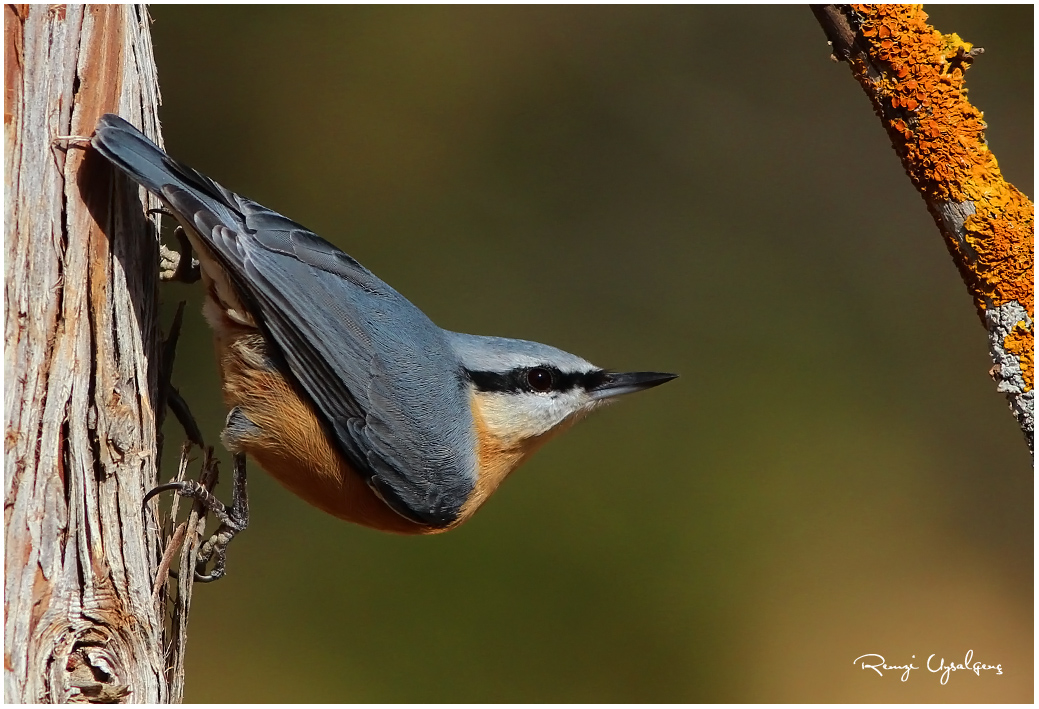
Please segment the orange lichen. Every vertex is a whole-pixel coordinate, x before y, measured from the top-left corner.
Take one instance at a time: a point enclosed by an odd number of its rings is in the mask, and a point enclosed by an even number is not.
[[[985,143],[983,114],[967,101],[964,74],[976,55],[973,46],[955,34],[942,35],[927,24],[927,16],[918,5],[852,5],[867,56],[853,55],[849,62],[885,125],[909,176],[928,204],[980,312],[1017,301],[1034,320],[1033,252],[1034,210],[1031,201],[1003,179],[995,158]],[[1023,372],[1027,355],[1029,388],[1032,380],[1032,329],[1022,321],[1006,341],[1020,357]],[[963,233],[953,233],[939,211],[951,203],[972,203],[975,213],[965,220]]]
[[[982,113],[967,101],[963,75],[973,58],[973,46],[955,34],[941,34],[927,24],[927,16],[920,5],[853,5],[860,23],[859,29],[881,78],[871,82],[863,64],[854,70],[865,83],[913,183],[932,207],[942,202],[973,202],[977,213],[967,220],[965,240],[978,256],[964,254],[953,234],[947,235],[954,255],[970,273],[968,284],[981,310],[1017,300],[1032,315],[1035,310],[1032,288],[1034,212],[1031,201],[1005,181],[985,140]]]
[[[1006,351],[1018,359],[1025,383],[1025,391],[1031,391],[1034,387],[1034,362],[1033,333],[1023,327],[1020,321],[1004,340],[1003,345]]]

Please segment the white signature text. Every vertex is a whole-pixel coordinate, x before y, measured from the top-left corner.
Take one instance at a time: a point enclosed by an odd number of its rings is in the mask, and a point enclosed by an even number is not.
[[[935,654],[931,654],[927,659],[925,666],[930,673],[940,673],[940,684],[945,685],[948,681],[950,674],[957,671],[968,670],[979,676],[985,670],[995,670],[996,675],[1003,675],[1001,664],[991,665],[973,660],[973,650],[968,650],[962,663],[946,662],[944,656],[938,661],[934,661]],[[861,664],[861,669],[873,669],[878,675],[883,676],[884,671],[902,670],[900,679],[903,683],[908,680],[911,670],[922,669],[911,662],[901,664],[889,664],[881,654],[866,654],[854,659],[853,664]],[[911,655],[914,660],[916,655]]]

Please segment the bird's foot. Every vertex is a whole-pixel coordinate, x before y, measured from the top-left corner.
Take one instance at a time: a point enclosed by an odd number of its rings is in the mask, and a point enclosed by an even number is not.
[[[221,523],[216,531],[200,546],[194,572],[195,581],[210,582],[221,578],[225,573],[227,546],[236,535],[247,528],[249,520],[249,512],[246,482],[245,454],[238,453],[233,458],[233,477],[232,502],[230,507],[226,506],[202,485],[195,481],[181,481],[160,485],[151,490],[144,498],[145,502],[161,492],[173,490],[182,496],[192,498],[204,508],[207,514],[212,514]],[[207,575],[206,568],[212,559],[213,569]]]
[[[178,240],[179,252],[160,243],[160,281],[176,281],[187,284],[197,282],[201,277],[200,262],[192,256],[192,248],[183,227],[177,226],[174,230],[174,237]],[[152,209],[148,211],[149,215],[157,213],[166,216],[174,217],[173,213],[165,209]]]

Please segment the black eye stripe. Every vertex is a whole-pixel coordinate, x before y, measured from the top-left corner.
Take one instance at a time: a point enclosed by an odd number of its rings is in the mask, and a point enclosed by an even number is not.
[[[466,377],[481,391],[490,392],[566,392],[578,387],[588,390],[598,387],[605,381],[606,373],[600,369],[589,372],[562,372],[556,368],[548,366],[516,368],[506,373],[465,370]],[[551,384],[546,388],[539,389],[532,386],[530,376],[536,370],[544,370],[551,375]]]

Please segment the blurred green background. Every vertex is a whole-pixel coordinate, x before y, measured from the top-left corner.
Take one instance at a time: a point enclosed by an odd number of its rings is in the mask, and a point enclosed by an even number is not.
[[[395,538],[350,525],[311,509],[254,467],[251,528],[231,546],[227,580],[197,588],[192,609],[186,700],[214,702],[471,701],[1031,701],[1033,689],[1033,472],[1022,434],[990,379],[985,332],[941,238],[847,66],[831,63],[823,34],[807,7],[158,7],[151,7],[168,151],[229,187],[302,222],[353,255],[449,329],[546,341],[611,368],[676,371],[682,378],[598,413],[540,451],[464,528],[433,538]],[[1008,179],[1033,196],[1033,7],[929,7],[933,24],[987,49],[968,74],[971,99],[986,113],[989,141]],[[166,322],[179,298],[191,301],[174,379],[213,442],[226,414],[197,286],[165,289]],[[972,648],[976,660],[1003,665],[1003,675],[956,673],[944,688],[927,670],[879,677],[852,664],[863,653],[881,653],[892,664],[963,657]],[[176,424],[167,424],[168,456],[183,436]]]

